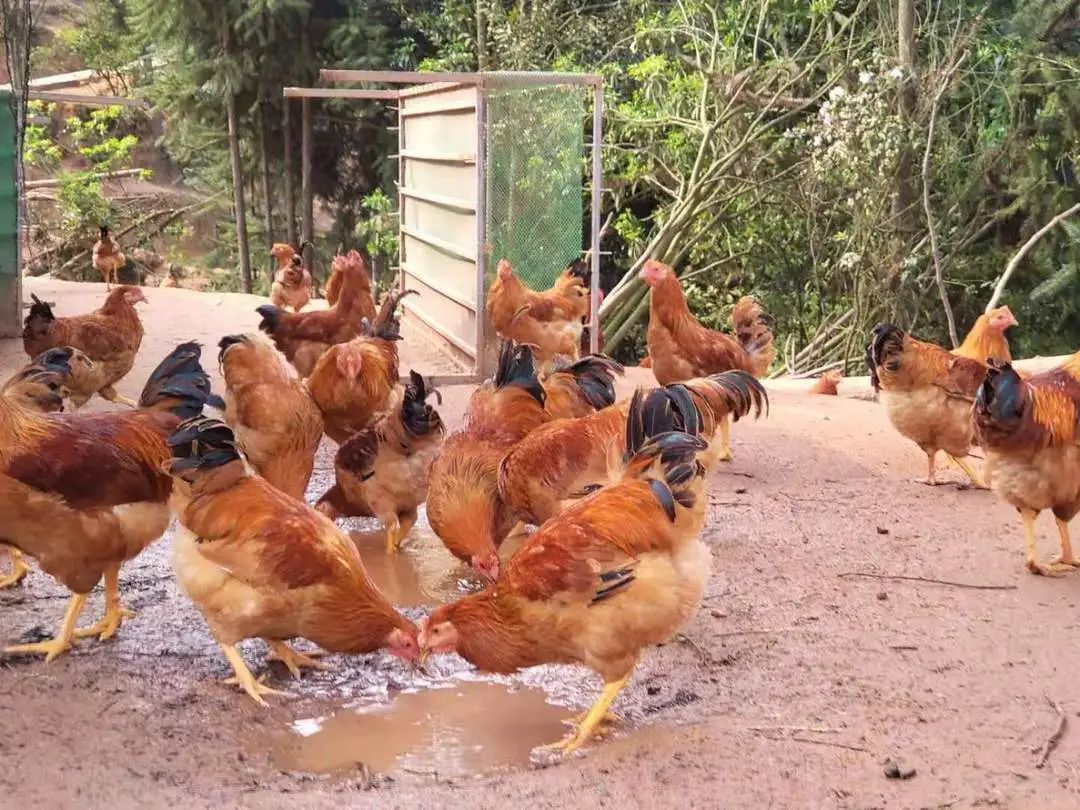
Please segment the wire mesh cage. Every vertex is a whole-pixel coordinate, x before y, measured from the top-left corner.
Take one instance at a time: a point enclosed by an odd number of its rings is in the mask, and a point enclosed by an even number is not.
[[[500,259],[508,259],[519,277],[531,288],[539,290],[549,287],[564,268],[582,255],[583,233],[584,114],[588,97],[581,86],[549,85],[545,86],[501,86],[485,88],[486,238],[484,248],[489,258],[487,272],[490,279]]]

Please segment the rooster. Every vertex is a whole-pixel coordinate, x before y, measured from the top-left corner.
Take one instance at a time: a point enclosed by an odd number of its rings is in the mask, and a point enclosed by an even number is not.
[[[546,663],[584,664],[599,674],[605,683],[600,696],[567,739],[548,747],[565,755],[579,748],[596,732],[618,694],[626,687],[644,649],[668,641],[697,612],[711,568],[711,554],[699,536],[705,519],[704,468],[696,457],[707,446],[701,438],[670,430],[676,426],[667,395],[644,399],[639,391],[630,405],[626,426],[627,459],[620,480],[583,499],[542,526],[512,557],[495,583],[482,592],[436,608],[420,628],[421,655],[454,651],[482,670],[503,674]]]
[[[1005,333],[1011,327],[1019,325],[1008,306],[1003,306],[983,314],[978,317],[960,347],[953,350],[952,354],[985,363],[990,359],[1011,361],[1010,349]]]
[[[179,426],[169,440],[174,458],[169,468],[176,481],[171,504],[182,528],[173,546],[174,565],[180,585],[202,613],[235,673],[235,681],[257,704],[266,705],[264,695],[276,693],[256,680],[234,646],[244,638],[262,638],[296,676],[302,667],[320,664],[288,646],[288,639],[303,637],[332,652],[367,653],[385,647],[401,659],[414,660],[418,657],[417,628],[395,610],[369,579],[353,543],[325,517],[303,502],[288,496],[253,473],[238,449],[230,428],[216,419],[195,418]]]
[[[917,444],[927,455],[928,468],[927,478],[915,480],[932,486],[936,484],[936,455],[941,449],[968,475],[976,486],[985,488],[983,481],[965,460],[973,443],[972,405],[987,368],[981,362],[957,356],[936,345],[917,340],[893,324],[878,324],[866,352],[873,388],[879,392],[891,422],[897,431]]]
[[[741,369],[759,377],[764,377],[775,355],[771,320],[752,297],[743,297],[736,303],[731,315],[734,335],[727,335],[710,330],[701,325],[689,310],[685,296],[673,269],[656,261],[647,261],[640,272],[641,279],[651,288],[650,315],[647,337],[649,364],[658,382],[663,385],[729,370]]]
[[[612,469],[621,475],[621,460],[625,451],[625,426],[631,401],[627,400],[577,419],[556,419],[533,430],[507,453],[500,465],[498,485],[501,498],[516,511],[518,518],[538,526],[552,518],[579,498],[608,481]],[[756,419],[768,405],[768,397],[762,384],[747,372],[733,371],[665,387],[649,397],[667,397],[680,430],[702,436],[709,444],[709,449],[700,456],[707,473],[731,451],[726,445],[726,427],[731,419],[737,420],[753,411]]]
[[[502,345],[495,379],[474,392],[467,406],[463,428],[449,436],[432,467],[429,485],[427,512],[432,528],[451,552],[490,579],[497,578],[499,567],[498,549],[517,523],[513,510],[501,500],[497,488],[499,464],[506,452],[533,430],[551,419],[553,414],[545,407],[550,395],[547,385],[558,385],[562,394],[568,393],[562,386],[574,379],[580,387],[580,401],[592,402],[591,407],[605,407],[614,401],[614,390],[610,376],[613,365],[607,358],[585,358],[566,370],[567,378],[540,383],[535,371],[531,349],[505,341]]]
[[[978,390],[974,411],[976,435],[986,454],[988,479],[994,492],[1019,511],[1025,530],[1027,567],[1032,573],[1043,574],[1076,569],[1080,564],[1071,547],[1068,524],[1080,511],[1080,351],[1062,365],[1052,370],[1023,379],[1008,362],[993,360]],[[1051,509],[1057,524],[1061,549],[1060,557],[1049,566],[1038,561],[1036,549],[1035,522],[1039,512]]]
[[[395,553],[416,522],[418,506],[426,500],[430,468],[442,445],[445,429],[437,410],[425,402],[428,397],[439,392],[426,386],[423,377],[415,371],[410,371],[410,383],[406,385],[400,408],[385,414],[372,425],[355,434],[340,447],[335,458],[336,484],[322,496],[315,508],[332,518],[376,516],[386,529],[387,554]]]
[[[219,344],[219,362],[225,381],[226,417],[248,459],[263,478],[294,498],[303,499],[314,465],[315,455],[323,435],[323,418],[309,393],[280,353],[260,335],[233,335],[222,338]]]
[[[32,413],[0,398],[0,473],[6,480],[0,500],[0,540],[35,558],[41,568],[74,592],[58,634],[47,641],[8,647],[7,653],[44,654],[49,661],[69,649],[75,638],[93,635],[108,640],[131,613],[120,604],[118,581],[121,564],[133,558],[164,532],[169,520],[168,500],[172,482],[162,468],[169,456],[165,440],[181,421],[201,413],[205,404],[221,407],[225,404],[210,392],[209,378],[199,363],[199,344],[187,343],[179,346],[151,374],[135,411],[96,414]],[[89,592],[105,576],[105,616],[92,627],[75,630]]]
[[[110,292],[100,310],[86,315],[63,317],[55,317],[50,305],[32,295],[33,302],[24,323],[23,338],[24,349],[31,358],[55,347],[70,346],[81,350],[92,362],[92,368],[81,369],[70,380],[69,389],[72,408],[79,409],[96,393],[107,400],[135,407],[135,402],[117,393],[114,386],[132,370],[144,333],[143,326],[134,305],[147,302],[140,287],[120,286]]]
[[[302,257],[287,243],[274,243],[269,254],[278,262],[271,289],[271,304],[281,309],[291,307],[294,312],[299,312],[312,298],[312,277],[303,264]]]
[[[107,291],[111,289],[113,284],[118,282],[120,269],[126,264],[126,259],[118,243],[111,235],[107,226],[102,224],[99,229],[99,238],[95,243],[92,249],[92,265],[104,278]]]
[[[343,275],[341,298],[327,310],[290,313],[273,305],[262,305],[256,310],[262,318],[259,328],[270,336],[276,346],[294,366],[303,378],[310,376],[318,360],[331,346],[349,341],[361,334],[363,318],[373,319],[376,314],[370,292],[370,282],[364,262],[359,253],[354,250],[345,256],[336,257],[333,263],[334,269]]]
[[[377,415],[396,406],[400,401],[398,354],[397,343],[400,339],[400,324],[396,312],[399,301],[414,290],[394,291],[387,295],[373,324],[364,320],[361,336],[332,347],[319,359],[306,382],[308,390],[324,416],[326,433],[339,444],[370,425]]]
[[[558,354],[576,359],[579,355],[583,323],[589,312],[589,289],[582,279],[582,269],[571,266],[558,277],[551,289],[541,292],[530,290],[515,274],[509,262],[505,259],[498,262],[496,278],[488,293],[486,304],[487,313],[495,330],[501,337],[532,346],[537,363],[544,369]]]

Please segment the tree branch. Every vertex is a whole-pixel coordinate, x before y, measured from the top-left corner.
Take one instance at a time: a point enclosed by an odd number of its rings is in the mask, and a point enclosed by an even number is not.
[[[1063,221],[1080,212],[1080,202],[1054,216],[1050,221],[1031,236],[1010,260],[995,286],[994,291],[984,311],[989,312],[997,306],[1004,292],[1009,280],[1021,262],[1042,238]]]

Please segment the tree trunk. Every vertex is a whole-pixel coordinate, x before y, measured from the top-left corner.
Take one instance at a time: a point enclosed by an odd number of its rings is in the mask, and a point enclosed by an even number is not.
[[[293,104],[290,99],[283,99],[283,134],[284,144],[283,157],[286,204],[286,226],[288,243],[295,247],[298,243],[297,234],[297,221],[295,187],[294,139],[292,134],[291,111]]]
[[[241,160],[239,126],[236,98],[230,87],[225,88],[231,167],[233,180],[235,217],[240,264],[242,288],[245,293],[252,293],[252,280],[246,221],[243,169]],[[227,15],[223,19],[223,43],[226,56],[231,55],[231,28]]]
[[[895,191],[892,209],[897,250],[890,272],[895,277],[899,270],[899,258],[906,250],[907,239],[918,229],[916,205],[918,197],[916,176],[917,170],[915,157],[910,147],[903,147],[898,158]],[[909,125],[915,115],[917,98],[916,56],[916,13],[914,0],[898,0],[898,61],[905,74],[899,95],[899,116],[905,125]]]
[[[270,145],[269,118],[269,103],[267,98],[264,94],[260,107],[260,152],[262,193],[264,204],[264,219],[265,235],[268,252],[274,243],[273,197],[272,191]]]
[[[485,71],[489,69],[489,61],[487,45],[487,11],[485,7],[486,0],[476,0],[475,7],[475,12],[478,70]]]
[[[310,98],[303,98],[302,103],[301,189],[302,205],[302,240],[313,243],[313,203],[312,168],[313,130]],[[301,36],[301,43],[305,64],[310,63],[311,46],[310,31],[310,18],[304,20]],[[312,253],[309,247],[304,249],[304,265],[310,272],[312,263]]]

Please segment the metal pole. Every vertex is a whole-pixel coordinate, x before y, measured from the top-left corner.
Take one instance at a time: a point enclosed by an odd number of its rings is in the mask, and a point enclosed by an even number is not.
[[[600,232],[602,193],[602,152],[601,148],[603,133],[603,84],[597,84],[594,90],[594,101],[592,139],[592,176],[591,231],[590,348],[591,353],[598,353],[600,336],[599,299],[600,283]]]
[[[405,149],[406,151],[405,121],[402,117],[402,112],[405,106],[406,102],[404,97],[399,97],[398,104],[398,219],[399,233],[398,237],[399,249],[398,265],[399,269],[399,290],[404,293],[406,287],[405,272],[406,262],[405,239],[402,229],[407,226],[405,215],[406,199],[401,192],[405,186],[406,176],[406,164]]]
[[[487,197],[486,190],[486,100],[483,84],[476,88],[477,97],[475,110],[477,119],[476,142],[476,311],[476,349],[474,369],[478,375],[485,375],[487,349],[486,342],[486,276],[487,256],[486,243],[487,239],[486,218]]]
[[[313,200],[312,177],[312,163],[313,135],[311,113],[311,99],[305,98],[301,101],[302,107],[301,182],[302,226],[301,240],[313,242]],[[309,248],[304,250],[305,267],[310,271],[312,263],[312,252]]]

